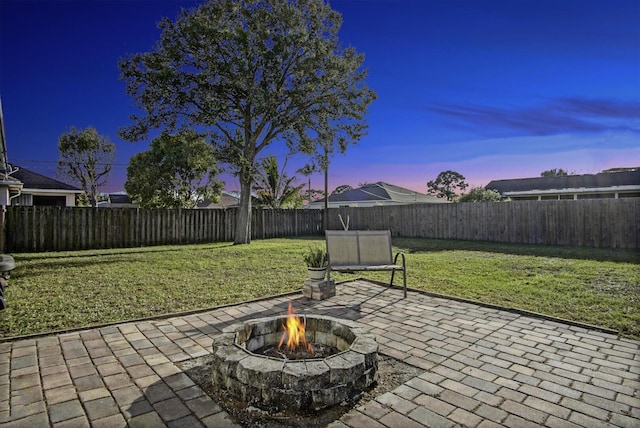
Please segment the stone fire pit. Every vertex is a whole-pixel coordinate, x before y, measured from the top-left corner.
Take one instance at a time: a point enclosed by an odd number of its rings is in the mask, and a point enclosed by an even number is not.
[[[278,344],[282,336],[286,316],[257,319],[225,328],[222,334],[213,340],[212,378],[214,386],[227,390],[229,394],[247,404],[273,413],[285,410],[318,410],[358,398],[364,390],[374,382],[377,369],[377,343],[374,335],[350,322],[334,318],[308,315],[300,315],[306,326],[306,339],[313,344],[337,348],[337,353],[323,358],[284,359],[261,355],[260,350]]]

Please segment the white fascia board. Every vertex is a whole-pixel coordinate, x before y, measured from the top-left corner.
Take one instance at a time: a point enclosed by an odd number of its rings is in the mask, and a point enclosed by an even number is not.
[[[48,195],[59,196],[71,194],[80,194],[85,193],[81,190],[73,190],[51,189],[41,189],[27,188],[23,188],[22,191],[23,194],[40,195]]]
[[[556,194],[570,194],[593,193],[612,193],[630,191],[640,191],[640,185],[624,185],[622,186],[591,188],[572,188],[554,189],[538,190],[516,191],[505,192],[502,196],[526,196],[533,195]]]

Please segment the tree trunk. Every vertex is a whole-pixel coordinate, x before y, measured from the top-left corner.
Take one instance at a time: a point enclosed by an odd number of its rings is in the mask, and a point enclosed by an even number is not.
[[[251,203],[251,188],[252,183],[250,177],[248,180],[241,177],[240,181],[241,187],[240,204],[237,210],[234,244],[249,244],[251,241],[251,214],[252,210]]]
[[[325,231],[328,230],[328,196],[329,198],[328,189],[328,162],[327,160],[326,165],[324,171],[324,193],[325,191],[324,206],[323,227]]]
[[[99,193],[99,191],[97,187],[93,182],[90,186],[90,190],[89,195],[88,195],[91,207],[96,207],[97,205],[97,201]]]

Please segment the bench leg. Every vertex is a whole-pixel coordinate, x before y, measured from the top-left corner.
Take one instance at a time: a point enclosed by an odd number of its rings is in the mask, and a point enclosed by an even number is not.
[[[404,294],[404,298],[408,297],[407,296],[407,280],[406,273],[406,269],[403,265],[403,282]]]
[[[403,267],[402,271],[403,273],[403,286],[404,298],[408,297],[407,296],[407,283],[406,272],[406,268]],[[392,270],[392,272],[390,284],[390,289],[393,285],[393,282],[396,270]]]
[[[398,264],[397,263],[398,256],[402,258],[402,262],[403,282],[403,286],[404,298],[408,297],[407,296],[407,288],[406,267],[406,258],[404,252],[401,252],[397,253],[394,259],[394,264]],[[393,281],[395,273],[395,270],[392,270],[392,274],[391,278],[390,287],[393,285]]]

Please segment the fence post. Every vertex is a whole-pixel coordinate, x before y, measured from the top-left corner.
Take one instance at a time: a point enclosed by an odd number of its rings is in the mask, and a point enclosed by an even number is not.
[[[5,224],[6,206],[1,204],[0,209],[0,253],[4,253],[5,249],[6,235]]]

